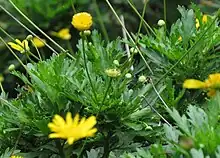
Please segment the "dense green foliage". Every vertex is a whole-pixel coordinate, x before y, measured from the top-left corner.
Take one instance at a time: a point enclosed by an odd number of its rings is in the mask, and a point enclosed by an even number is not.
[[[207,16],[207,20],[204,20],[204,15],[196,5],[191,5],[192,10],[181,6],[177,7],[181,17],[175,21],[169,29],[167,25],[151,27],[143,31],[134,34],[128,33],[128,39],[120,37],[111,41],[105,36],[105,32],[100,25],[108,18],[101,17],[103,21],[94,25],[97,30],[93,29],[91,35],[72,36],[76,44],[74,45],[69,41],[61,41],[61,45],[57,49],[52,42],[46,42],[54,47],[59,54],[54,53],[47,48],[39,49],[42,54],[49,52],[43,59],[39,61],[28,54],[18,54],[21,61],[17,61],[16,70],[11,71],[10,76],[16,77],[21,84],[16,89],[18,93],[17,97],[9,98],[8,93],[3,90],[1,80],[0,83],[2,92],[0,98],[0,153],[1,158],[7,158],[13,155],[19,155],[25,158],[44,157],[56,158],[60,157],[107,158],[143,158],[190,157],[194,158],[211,157],[220,157],[220,126],[219,122],[220,104],[220,95],[219,91],[214,97],[208,98],[204,90],[187,90],[182,87],[184,80],[191,78],[205,80],[209,74],[219,73],[220,65],[219,55],[220,47],[220,32],[219,23],[220,11]],[[73,145],[68,145],[65,139],[49,139],[48,136],[51,132],[48,125],[56,113],[64,117],[67,112],[71,112],[73,116],[78,113],[83,117],[96,116],[97,122],[96,127],[98,131],[94,136],[76,141]],[[49,1],[43,6],[36,0],[26,2],[19,0],[14,0],[15,4],[46,32],[66,27],[59,23],[57,27],[47,31],[50,26],[50,20],[59,16],[65,16],[72,6],[71,1],[60,2],[61,4]],[[114,69],[121,73],[116,77],[111,77],[105,70]],[[26,38],[26,33],[15,32],[21,40]],[[4,35],[8,38],[1,39],[2,48],[5,42],[11,41],[10,36]],[[89,1],[76,1],[75,6],[82,6]],[[10,33],[10,26],[1,26],[2,30]],[[115,1],[116,5],[128,4],[123,1]],[[36,32],[36,28],[24,22],[29,28]],[[7,10],[11,10],[12,6],[5,2]],[[37,56],[37,51],[30,45],[32,52]],[[139,27],[146,26],[146,21],[140,23]],[[63,47],[69,47],[67,51],[59,51]],[[63,5],[57,9],[50,9],[58,5]],[[111,11],[105,14],[115,15]],[[69,15],[69,27],[70,27],[71,16]],[[199,28],[197,26],[196,18],[199,22]],[[218,90],[220,81],[215,88]],[[43,10],[49,14],[42,14]],[[12,25],[12,30],[17,27]],[[4,73],[10,73],[7,69]],[[24,64],[21,69],[17,68]],[[98,17],[94,20],[100,21]],[[130,50],[126,49],[128,45]],[[28,7],[32,8],[31,12]]]

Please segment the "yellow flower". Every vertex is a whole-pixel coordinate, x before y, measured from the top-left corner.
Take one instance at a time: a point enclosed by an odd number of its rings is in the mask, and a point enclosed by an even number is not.
[[[196,19],[196,28],[197,30],[200,26],[200,23],[198,19]]]
[[[179,35],[178,41],[182,42],[180,41],[182,41],[182,37],[180,36]]]
[[[28,41],[27,40],[23,40],[22,42],[18,39],[15,40],[16,43],[10,42],[7,44],[9,45],[14,49],[20,52],[20,53],[24,53],[30,50],[29,46],[28,45]]]
[[[202,22],[203,24],[207,23],[208,19],[208,17],[205,13],[202,18]],[[200,23],[198,19],[196,19],[196,28],[197,30],[200,26]]]
[[[51,33],[52,35],[62,39],[65,40],[70,40],[71,38],[70,29],[68,28],[64,28],[62,29],[57,32],[52,31]]]
[[[208,20],[208,16],[205,14],[204,13],[202,20],[203,23],[207,23]]]
[[[68,112],[66,116],[66,121],[59,115],[55,115],[53,119],[53,122],[48,124],[48,126],[52,132],[55,132],[49,135],[49,138],[58,138],[67,139],[68,144],[74,144],[72,143],[82,138],[89,137],[93,136],[97,131],[96,127],[95,129],[94,127],[97,122],[96,123],[96,118],[95,116],[91,116],[87,119],[83,117],[80,122],[79,119],[79,114],[75,114],[77,115],[73,119],[70,112]]]
[[[220,73],[216,73],[214,74],[210,74],[208,78],[204,82],[199,80],[193,79],[188,79],[184,81],[183,86],[184,88],[191,89],[200,89],[200,88],[209,90],[210,91],[206,94],[209,96],[211,96],[215,95],[216,91],[216,89],[220,89]]]
[[[24,158],[21,156],[16,156],[14,155],[9,158]]]
[[[110,77],[117,77],[121,75],[121,74],[120,70],[116,69],[108,69],[104,71],[106,72],[105,73]]]
[[[73,16],[72,19],[72,24],[77,30],[82,31],[89,30],[92,25],[93,21],[92,22],[92,17],[89,13],[85,12],[81,12],[83,13],[78,13]]]
[[[32,41],[37,48],[40,48],[45,46],[46,40],[44,39],[40,39],[42,40],[38,39],[40,38],[34,37]]]

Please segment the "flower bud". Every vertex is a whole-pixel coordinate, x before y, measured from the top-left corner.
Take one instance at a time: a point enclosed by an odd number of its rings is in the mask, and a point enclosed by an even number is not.
[[[108,69],[104,71],[106,72],[105,73],[110,77],[117,77],[121,75],[121,74],[120,70],[116,69]]]
[[[30,42],[33,38],[33,36],[32,35],[28,35],[26,38],[27,41],[28,39]]]
[[[10,66],[9,64],[8,70],[11,71],[15,70],[15,66],[16,65],[12,64]]]
[[[131,49],[130,47],[130,52],[135,54],[139,53],[138,52],[137,48],[132,47]]]
[[[84,33],[85,36],[90,36],[91,35],[91,31],[89,30],[85,30]]]
[[[129,73],[128,73],[124,76],[128,79],[132,78],[132,75]]]
[[[142,83],[146,82],[146,77],[142,75],[142,77],[141,75],[138,79],[138,81]]]
[[[113,63],[114,65],[119,66],[119,61],[118,60],[114,60]]]
[[[159,20],[157,24],[159,25],[157,26],[164,26],[166,24],[164,20]]]

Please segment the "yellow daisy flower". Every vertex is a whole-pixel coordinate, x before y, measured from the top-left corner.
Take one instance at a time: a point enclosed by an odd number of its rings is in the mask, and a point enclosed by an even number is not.
[[[181,42],[182,41],[182,37],[180,36],[179,35],[178,41]]]
[[[203,23],[207,23],[208,20],[208,16],[205,14],[204,13],[202,20]]]
[[[77,30],[82,31],[89,30],[92,25],[93,21],[92,22],[92,17],[89,13],[85,12],[81,12],[83,13],[78,13],[73,16],[72,19],[72,24]]]
[[[202,22],[203,24],[207,23],[208,19],[208,17],[205,13],[202,18]],[[196,19],[196,28],[197,30],[200,26],[200,23],[198,19]]]
[[[28,41],[27,40],[23,40],[22,42],[18,39],[15,40],[16,43],[10,42],[8,42],[8,45],[12,46],[10,47],[12,48],[20,52],[20,53],[24,53],[30,50],[29,46],[28,45]]]
[[[200,26],[200,23],[198,19],[196,19],[196,28],[197,30]]]
[[[52,31],[51,33],[52,35],[62,39],[65,40],[70,40],[71,38],[70,29],[68,28],[64,28],[62,29],[57,32]]]
[[[217,89],[220,89],[220,73],[216,73],[214,74],[210,74],[208,78],[204,82],[199,80],[193,79],[189,79],[185,80],[183,84],[183,88],[192,89],[206,89],[210,91],[206,94],[209,96],[211,96],[215,95]]]
[[[21,156],[16,156],[14,155],[9,158],[24,158]]]
[[[105,73],[110,77],[117,77],[121,75],[121,74],[120,70],[116,69],[108,69],[104,71],[106,72]]]
[[[32,39],[32,41],[37,48],[41,48],[45,46],[46,40],[45,39],[41,39],[41,41],[39,38],[35,37]]]
[[[90,137],[94,135],[97,131],[96,127],[95,129],[94,127],[97,122],[96,123],[96,118],[95,116],[91,116],[87,119],[83,117],[79,122],[79,114],[76,114],[73,120],[70,112],[68,112],[66,116],[66,121],[59,115],[55,115],[53,119],[52,123],[49,123],[48,126],[52,132],[55,132],[49,135],[49,138],[58,138],[67,139],[68,144],[70,145],[74,142],[78,140],[86,137]]]

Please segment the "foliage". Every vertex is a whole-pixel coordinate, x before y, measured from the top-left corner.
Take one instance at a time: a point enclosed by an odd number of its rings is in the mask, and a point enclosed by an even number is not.
[[[159,157],[163,158],[172,157],[219,157],[220,153],[219,117],[220,105],[220,96],[219,91],[215,97],[209,99],[200,91],[190,91],[182,88],[183,81],[188,78],[203,80],[211,73],[219,72],[220,64],[218,59],[220,35],[218,12],[215,16],[210,14],[205,22],[203,18],[203,14],[197,6],[192,5],[192,10],[179,6],[178,10],[181,16],[169,29],[168,25],[152,27],[148,26],[150,33],[144,34],[131,34],[135,40],[118,38],[112,41],[104,40],[99,32],[94,30],[87,34],[81,32],[74,50],[72,50],[71,42],[67,41],[69,49],[55,53],[47,59],[41,60],[40,55],[44,53],[42,48],[35,52],[34,46],[30,45],[30,52],[16,56],[19,62],[25,70],[14,70],[10,73],[20,79],[21,85],[17,87],[18,94],[17,98],[9,99],[0,82],[1,93],[0,100],[0,147],[1,157],[8,157],[12,155],[17,155],[25,157],[72,157],[95,158],[147,158]],[[92,137],[79,140],[70,145],[64,139],[48,139],[50,132],[48,125],[55,114],[65,117],[67,112],[71,112],[73,116],[78,113],[83,117],[95,116],[97,120],[97,126],[98,132]],[[34,0],[26,3],[21,0],[15,0],[16,4],[26,13],[30,11],[28,7],[33,8],[33,17],[30,17],[41,22],[43,27],[47,28],[49,24],[48,20],[55,18],[60,14],[65,15],[71,5],[71,1],[63,1],[64,6],[54,10],[48,9],[60,4],[53,1],[47,1],[43,7]],[[41,15],[44,10],[49,13],[38,19],[34,16]],[[118,5],[125,4],[125,1],[114,1]],[[134,48],[130,50],[131,56],[128,55],[129,50],[124,47],[129,46]],[[117,75],[109,75],[107,70],[111,70]],[[60,45],[52,41],[59,49],[66,44]],[[200,26],[196,28],[196,19],[198,19]],[[87,3],[90,1],[76,1],[80,3]],[[219,90],[217,81],[216,87],[211,87]]]

